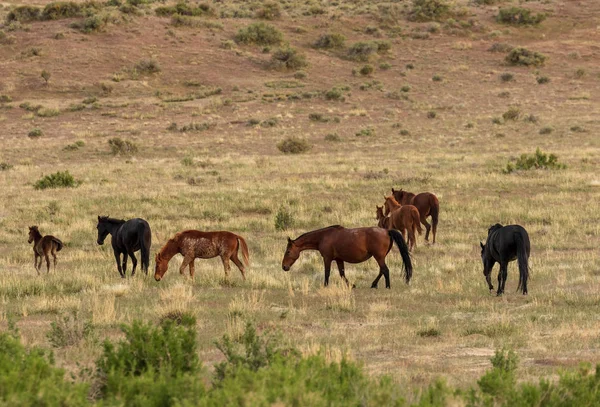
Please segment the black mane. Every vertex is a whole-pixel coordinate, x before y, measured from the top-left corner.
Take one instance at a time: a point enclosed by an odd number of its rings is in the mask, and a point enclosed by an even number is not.
[[[297,237],[294,241],[304,237],[307,235],[315,233],[324,231],[329,229],[336,228],[341,228],[344,226],[338,225],[331,225],[331,226],[307,232]]]
[[[99,218],[99,222],[104,222],[114,224],[122,224],[126,222],[125,220],[120,219],[110,218],[107,216],[102,216],[100,217]]]

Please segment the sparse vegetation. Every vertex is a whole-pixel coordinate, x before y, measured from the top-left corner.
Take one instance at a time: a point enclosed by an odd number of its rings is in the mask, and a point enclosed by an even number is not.
[[[506,112],[504,112],[502,116],[505,121],[510,120],[515,121],[519,119],[521,115],[521,112],[519,108],[515,106],[511,106]]]
[[[546,56],[540,53],[532,51],[522,47],[516,47],[509,52],[505,59],[509,64],[513,65],[536,66],[540,66],[544,64],[546,60]]]
[[[297,51],[296,49],[288,47],[288,48],[279,49],[272,54],[271,65],[272,68],[280,70],[298,70],[306,67],[308,63],[304,54]]]
[[[161,68],[157,60],[150,58],[140,60],[134,67],[134,69],[137,73],[144,74],[152,74],[160,72]]]
[[[285,154],[300,154],[309,151],[312,147],[310,143],[307,140],[295,137],[288,137],[277,144],[278,149]]]
[[[329,142],[337,142],[341,141],[341,140],[340,136],[336,133],[329,133],[331,134],[327,134],[324,139]]]
[[[541,85],[542,84],[546,84],[550,82],[550,78],[546,76],[538,76],[536,79],[537,83]]]
[[[540,23],[545,20],[546,16],[545,14],[538,14],[534,15],[530,10],[524,8],[518,7],[514,7],[507,8],[501,8],[497,16],[497,21],[505,24],[520,25],[536,25]]]
[[[377,53],[382,53],[387,52],[391,48],[391,44],[389,41],[381,40],[375,41],[366,41],[358,42],[352,45],[348,50],[347,57],[351,60],[361,62],[368,62],[371,58],[371,57]]]
[[[514,80],[514,74],[512,73],[504,73],[500,75],[502,82],[510,82]]]
[[[545,126],[547,127],[544,127],[539,130],[539,134],[542,135],[546,135],[550,134],[555,130],[551,127],[549,126]]]
[[[8,163],[4,162],[0,162],[0,171],[7,171],[13,168],[14,166]]]
[[[28,137],[31,138],[37,138],[42,137],[44,133],[43,132],[40,128],[35,128],[30,131],[29,130]]]
[[[75,179],[68,171],[59,171],[55,173],[48,175],[44,176],[37,181],[34,185],[34,189],[39,190],[47,189],[52,188],[74,188],[80,185],[81,181]]]
[[[116,137],[117,138],[112,138],[108,140],[108,144],[113,155],[132,155],[137,153],[138,149],[137,145],[133,142],[128,140],[124,140],[120,138]]]
[[[338,49],[343,48],[346,40],[346,37],[341,34],[332,33],[328,34],[322,34],[313,45],[314,48],[323,49]]]
[[[280,231],[289,229],[293,227],[295,222],[293,215],[289,209],[284,207],[280,207],[277,212],[275,218],[275,229]]]
[[[360,68],[359,73],[364,76],[366,76],[371,75],[374,71],[374,67],[368,63]]]
[[[239,30],[235,37],[236,42],[245,44],[264,45],[279,45],[283,40],[283,34],[273,26],[263,22],[256,22],[258,23],[253,23],[246,27]]]
[[[510,161],[507,165],[504,171],[506,174],[516,171],[536,169],[550,169],[552,170],[565,169],[566,165],[558,162],[558,157],[553,154],[549,154],[544,153],[538,148],[533,155],[522,154],[513,165]]]
[[[410,13],[410,19],[416,21],[423,21],[440,20],[448,17],[451,11],[451,4],[445,0],[412,0],[412,9]]]
[[[376,133],[375,129],[371,127],[367,127],[362,129],[355,134],[355,136],[360,137],[370,137],[375,135]]]

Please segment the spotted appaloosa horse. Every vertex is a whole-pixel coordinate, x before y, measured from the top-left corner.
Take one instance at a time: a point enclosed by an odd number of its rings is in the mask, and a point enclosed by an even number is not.
[[[220,256],[225,270],[226,277],[229,278],[230,260],[237,266],[245,281],[245,270],[244,266],[238,257],[238,251],[241,246],[242,255],[245,265],[249,266],[249,256],[247,244],[242,237],[230,232],[226,231],[204,232],[196,230],[187,230],[178,233],[166,243],[156,255],[155,260],[156,265],[154,279],[159,282],[162,279],[168,268],[168,264],[172,257],[179,253],[183,255],[184,259],[180,267],[180,273],[184,275],[184,269],[189,266],[190,277],[194,278],[194,260],[197,258],[206,259]]]

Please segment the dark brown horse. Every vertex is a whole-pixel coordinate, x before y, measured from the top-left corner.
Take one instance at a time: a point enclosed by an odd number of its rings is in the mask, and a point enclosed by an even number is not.
[[[385,197],[384,207],[389,214],[387,218],[379,208],[377,210],[377,216],[383,215],[387,221],[383,220],[383,223],[388,225],[384,228],[391,229],[395,229],[401,232],[403,236],[408,243],[409,250],[412,251],[416,245],[416,233],[420,234],[422,233],[422,229],[420,225],[420,214],[416,207],[412,205],[401,205],[395,200],[393,196]]]
[[[394,190],[392,187],[392,193],[396,200],[402,205],[413,205],[418,209],[420,216],[420,220],[426,228],[425,240],[429,242],[429,233],[432,232],[434,244],[436,241],[436,236],[439,212],[439,202],[437,197],[432,193],[426,192],[420,193],[416,195],[413,193],[402,190]],[[431,226],[427,221],[426,218],[431,216],[432,222]]]
[[[376,288],[381,277],[385,276],[386,288],[390,288],[389,270],[385,262],[386,257],[395,241],[399,249],[404,265],[404,274],[407,285],[412,277],[412,265],[407,246],[401,234],[395,230],[386,230],[376,227],[348,229],[338,225],[334,225],[306,233],[294,240],[288,238],[288,242],[282,263],[283,270],[288,272],[303,250],[318,250],[322,256],[324,261],[325,274],[324,285],[328,286],[332,261],[336,262],[341,277],[348,285],[348,281],[345,275],[344,262],[355,263],[360,263],[374,257],[380,268],[379,274],[372,284],[371,288]]]
[[[156,254],[155,261],[156,264],[154,277],[156,281],[161,281],[168,268],[168,264],[171,258],[177,254],[182,254],[184,258],[180,268],[180,274],[184,274],[184,269],[189,266],[190,277],[194,278],[194,259],[199,258],[206,259],[220,256],[225,270],[226,277],[229,278],[230,265],[229,260],[232,260],[241,272],[243,278],[245,281],[245,271],[244,266],[238,257],[238,250],[241,245],[243,261],[248,267],[249,263],[249,256],[247,244],[242,237],[227,231],[203,232],[196,230],[187,230],[178,233],[164,245],[160,251]]]
[[[53,257],[54,270],[56,271],[57,258],[56,253],[62,249],[63,243],[57,238],[51,235],[42,236],[37,226],[31,226],[29,229],[29,236],[28,243],[34,242],[33,246],[34,256],[34,265],[38,275],[42,264],[42,256],[46,258],[47,271],[49,274],[50,266],[49,252]],[[37,262],[39,257],[39,263]]]

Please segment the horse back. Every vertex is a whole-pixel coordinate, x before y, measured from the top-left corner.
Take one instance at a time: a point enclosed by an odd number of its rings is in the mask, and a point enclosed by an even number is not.
[[[497,228],[489,233],[488,242],[492,250],[491,252],[496,261],[511,261],[516,259],[519,241],[523,242],[528,257],[530,254],[530,240],[527,232],[521,225],[509,225]]]
[[[136,251],[141,249],[139,244],[141,239],[147,242],[151,233],[149,224],[146,220],[139,218],[135,218],[127,221],[117,230],[117,232],[113,238],[113,244],[120,248],[132,248]]]
[[[429,216],[431,213],[433,208],[439,206],[439,202],[436,196],[432,193],[427,192],[423,192],[416,195],[411,199],[410,204],[415,206],[419,211],[422,216]]]

